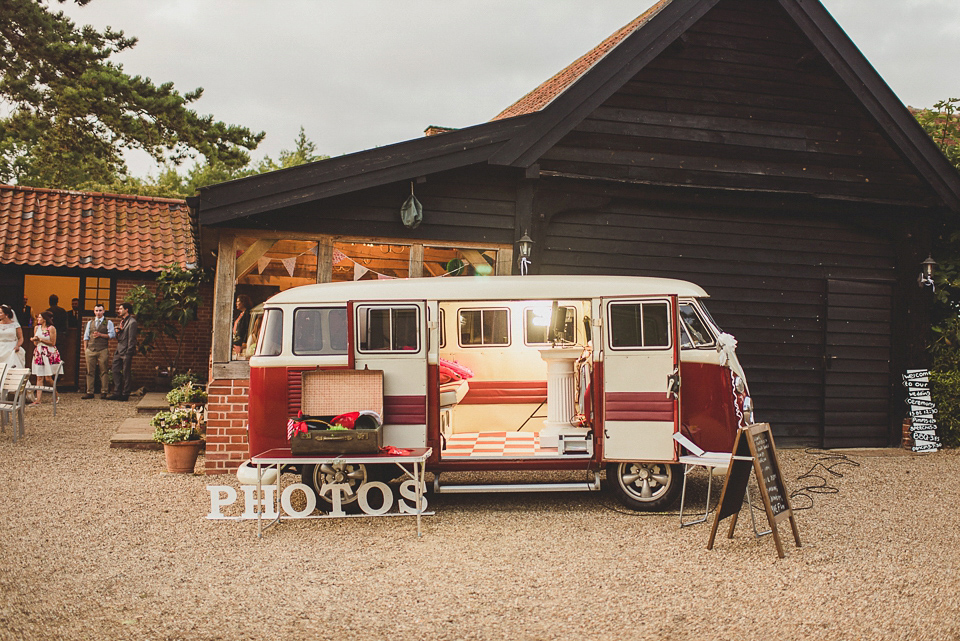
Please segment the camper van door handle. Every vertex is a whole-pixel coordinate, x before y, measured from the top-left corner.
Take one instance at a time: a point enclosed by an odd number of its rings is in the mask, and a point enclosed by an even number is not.
[[[667,398],[677,398],[680,390],[680,381],[679,368],[675,367],[674,371],[667,377],[667,384],[668,388],[667,393]]]

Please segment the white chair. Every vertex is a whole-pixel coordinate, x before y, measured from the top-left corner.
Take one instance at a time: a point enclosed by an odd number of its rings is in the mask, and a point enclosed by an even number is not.
[[[56,416],[58,398],[57,383],[59,376],[63,369],[62,364],[60,369],[53,377],[52,386],[28,385],[27,389],[30,391],[35,391],[48,392],[52,393],[53,403],[53,416]]]
[[[672,438],[690,454],[680,456],[678,460],[684,467],[684,475],[681,496],[680,514],[681,528],[705,522],[709,514],[713,475],[715,470],[725,475],[732,459],[732,453],[708,452],[702,449],[681,433],[677,431]],[[703,517],[696,520],[684,522],[684,509],[687,484],[687,476],[697,467],[706,468],[709,472],[705,511]]]
[[[25,405],[26,393],[29,381],[30,370],[25,368],[7,368],[0,384],[0,429],[5,427],[7,415],[10,415],[13,428],[13,439],[15,443],[25,432]]]

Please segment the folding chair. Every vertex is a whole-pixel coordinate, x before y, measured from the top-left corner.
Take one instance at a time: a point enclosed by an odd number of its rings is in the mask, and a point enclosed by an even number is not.
[[[702,449],[681,433],[677,432],[673,435],[673,439],[690,453],[680,456],[678,460],[684,465],[684,476],[681,497],[680,516],[681,528],[705,522],[709,516],[710,508],[710,499],[712,491],[712,479],[715,471],[721,474],[726,474],[732,460],[732,453],[714,452],[709,452]],[[705,503],[705,511],[703,517],[695,520],[684,522],[684,509],[687,480],[687,476],[697,467],[704,467],[709,471],[708,488]],[[745,493],[750,512],[753,529],[757,538],[772,531],[758,532],[750,495],[749,486]]]
[[[25,432],[25,405],[26,393],[29,381],[30,370],[26,368],[7,368],[0,385],[0,430],[5,427],[7,415],[10,415],[13,428],[13,439],[15,443]]]
[[[52,393],[53,403],[53,416],[56,416],[58,398],[57,383],[59,376],[62,373],[63,369],[62,365],[53,377],[52,386],[28,385],[27,389],[31,391],[35,391],[48,392]]]

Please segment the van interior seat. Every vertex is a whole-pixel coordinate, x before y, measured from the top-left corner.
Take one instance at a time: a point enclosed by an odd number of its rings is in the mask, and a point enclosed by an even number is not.
[[[440,385],[439,403],[441,407],[451,407],[459,403],[465,396],[469,390],[469,384],[467,380],[455,380]]]

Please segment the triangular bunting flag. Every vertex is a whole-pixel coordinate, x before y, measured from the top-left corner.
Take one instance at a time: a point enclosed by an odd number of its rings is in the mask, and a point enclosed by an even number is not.
[[[297,257],[290,257],[282,260],[284,266],[291,277],[295,276],[294,275],[296,265]]]
[[[360,280],[369,270],[365,267],[357,263],[354,263],[354,275],[353,280]]]
[[[258,274],[262,274],[264,270],[268,267],[272,259],[267,257],[262,257],[258,259]]]

